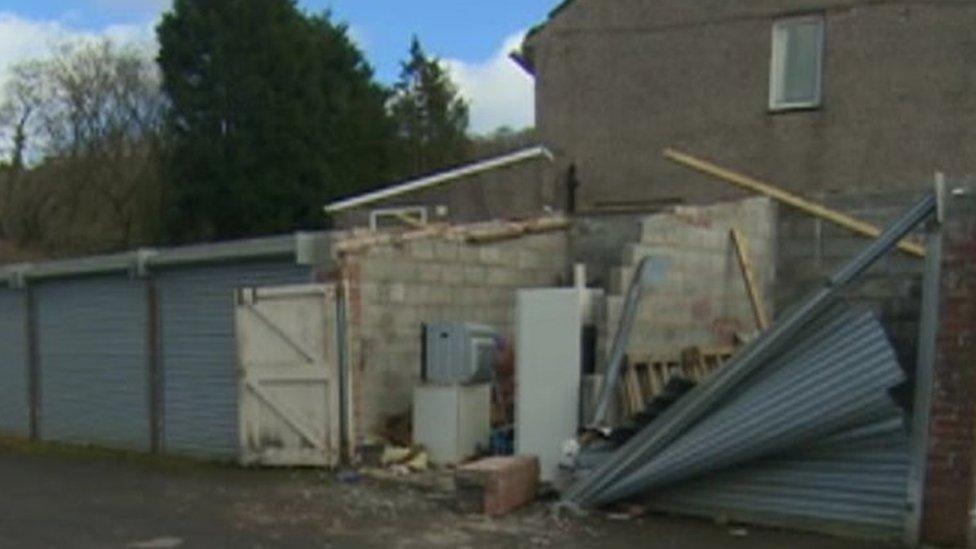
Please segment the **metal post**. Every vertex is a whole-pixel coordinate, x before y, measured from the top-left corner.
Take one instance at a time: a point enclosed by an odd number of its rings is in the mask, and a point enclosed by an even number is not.
[[[151,453],[157,454],[162,451],[163,425],[163,385],[160,331],[158,290],[154,278],[147,278],[145,282],[147,293],[147,365]]]
[[[25,285],[25,316],[27,344],[28,394],[30,427],[30,440],[38,440],[41,434],[40,369],[36,298],[33,288]]]
[[[630,336],[636,316],[646,289],[664,278],[670,262],[659,258],[645,257],[641,261],[634,274],[626,297],[617,332],[614,339],[611,353],[604,372],[604,381],[596,408],[588,426],[595,429],[604,426],[609,412],[610,406],[613,401],[625,358]]]
[[[920,543],[927,461],[927,456],[934,384],[934,372],[939,313],[942,248],[942,228],[941,219],[934,219],[928,225],[926,235],[926,255],[922,286],[921,309],[917,353],[910,447],[910,469],[908,491],[908,513],[905,536],[905,543],[909,546],[916,546]],[[944,185],[937,183],[940,205],[944,197]]]
[[[350,417],[352,415],[351,406],[352,393],[350,384],[351,374],[349,365],[348,336],[348,321],[346,308],[348,293],[346,285],[346,279],[344,273],[336,283],[335,301],[336,309],[336,322],[335,333],[337,346],[340,406],[340,453],[344,459],[352,461],[354,450]]]

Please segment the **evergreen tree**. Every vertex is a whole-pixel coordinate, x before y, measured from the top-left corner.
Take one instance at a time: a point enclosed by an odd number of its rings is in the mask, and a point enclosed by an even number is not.
[[[395,86],[391,110],[402,146],[401,153],[404,157],[406,175],[416,175],[429,172],[468,160],[470,142],[466,134],[469,123],[469,106],[462,97],[439,60],[427,56],[423,50],[418,39],[414,37],[410,50],[409,59],[402,64],[401,77]]]
[[[160,45],[159,62],[163,75],[163,87],[171,104],[168,124],[172,145],[166,163],[171,192],[168,197],[170,237],[175,240],[226,238],[285,231],[323,225],[322,205],[331,199],[367,188],[392,176],[391,156],[396,132],[386,110],[389,94],[373,81],[373,72],[350,39],[345,26],[333,22],[328,13],[312,17],[300,11],[293,0],[177,0],[157,28]]]

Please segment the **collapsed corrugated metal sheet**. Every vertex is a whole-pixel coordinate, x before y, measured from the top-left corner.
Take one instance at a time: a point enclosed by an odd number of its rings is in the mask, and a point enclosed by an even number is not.
[[[563,505],[570,507],[592,506],[639,494],[655,496],[684,483],[693,487],[675,494],[685,496],[685,512],[710,513],[716,505],[733,506],[729,501],[749,500],[749,493],[757,494],[750,512],[774,519],[778,512],[770,509],[777,497],[792,498],[795,510],[783,505],[779,515],[840,525],[844,531],[865,530],[862,518],[845,519],[824,509],[837,501],[851,501],[854,492],[881,486],[882,497],[858,499],[865,517],[881,517],[870,524],[875,533],[887,537],[903,536],[915,516],[909,505],[909,453],[906,435],[891,434],[882,446],[887,450],[874,458],[891,474],[876,482],[824,491],[822,486],[803,484],[815,477],[816,460],[805,455],[782,462],[765,461],[800,451],[839,433],[891,419],[903,420],[888,391],[903,381],[903,374],[881,325],[868,313],[830,312],[839,303],[840,293],[937,210],[936,198],[929,194],[907,211],[853,259],[764,334],[740,351],[726,366],[663,413],[563,494]],[[823,451],[841,471],[869,456],[838,444]],[[781,486],[764,495],[761,486],[778,477],[792,492]],[[717,482],[716,497],[726,490],[725,504],[720,496],[710,504],[712,481]],[[812,497],[802,502],[802,493]]]
[[[40,437],[46,440],[97,444],[127,449],[150,450],[150,427],[147,368],[149,352],[147,340],[148,302],[145,281],[132,279],[125,275],[112,275],[42,283],[36,289],[41,404]]]
[[[24,293],[0,288],[0,433],[17,436],[27,436],[29,432],[29,414],[26,318],[26,302]]]
[[[234,289],[239,287],[276,285],[308,282],[311,276],[309,268],[298,266],[291,262],[260,262],[195,267],[160,271],[157,276],[160,304],[161,338],[164,378],[164,449],[168,452],[210,458],[235,458],[238,452],[238,397],[234,318]]]
[[[792,349],[768,363],[716,410],[659,453],[603,490],[592,502],[599,504],[617,500],[665,485],[796,447],[843,430],[859,426],[899,412],[887,391],[904,381],[904,375],[881,325],[871,312],[845,312],[834,317],[818,330],[795,341]]]
[[[776,526],[806,527],[811,529],[876,537],[892,537],[904,527],[907,497],[908,457],[908,439],[903,419],[898,414],[889,419],[831,437],[801,449],[732,468],[652,494],[646,503],[658,510],[705,516],[724,516],[732,520],[747,521]]]

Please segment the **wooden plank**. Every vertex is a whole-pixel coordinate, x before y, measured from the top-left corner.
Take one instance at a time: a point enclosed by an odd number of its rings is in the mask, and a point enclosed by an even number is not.
[[[732,241],[738,260],[757,326],[762,331],[769,329],[769,323],[761,292],[756,282],[754,274],[754,270],[751,264],[747,242],[738,229],[734,228],[730,231]]]
[[[667,148],[664,152],[664,158],[688,168],[771,198],[861,235],[874,238],[881,234],[881,229],[874,225],[786,191],[773,185],[732,171],[673,149]],[[918,257],[925,257],[925,251],[923,246],[906,239],[899,243],[898,248],[905,252]]]
[[[638,413],[643,409],[643,400],[641,392],[640,384],[637,377],[636,372],[632,363],[627,363],[626,372],[626,385],[627,385],[630,398],[632,415]]]
[[[657,396],[663,390],[663,386],[650,361],[645,362],[646,374],[649,384],[649,397]]]
[[[404,223],[412,228],[417,229],[423,228],[426,226],[426,222],[422,219],[410,216],[407,212],[396,212],[395,217]]]
[[[686,372],[691,378],[697,382],[701,382],[707,377],[708,373],[701,348],[697,347],[692,347],[684,351],[683,356],[683,360]]]

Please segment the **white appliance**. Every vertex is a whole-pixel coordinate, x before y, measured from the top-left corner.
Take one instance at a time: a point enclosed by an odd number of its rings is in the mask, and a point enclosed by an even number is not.
[[[583,354],[583,329],[593,318],[592,309],[602,300],[602,293],[594,289],[547,289],[519,290],[517,297],[515,448],[517,454],[536,455],[540,461],[541,480],[549,482],[556,480],[563,454],[563,445],[577,436],[580,423],[580,400]]]
[[[449,384],[424,384],[415,388],[413,414],[413,438],[415,443],[424,445],[432,462],[442,465],[453,465],[458,464],[488,448],[491,431],[490,418],[491,385],[487,383],[471,385]]]

